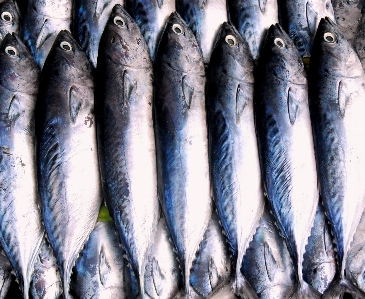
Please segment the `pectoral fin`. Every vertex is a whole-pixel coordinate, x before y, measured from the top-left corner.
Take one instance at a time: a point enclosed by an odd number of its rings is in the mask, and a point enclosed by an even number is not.
[[[182,87],[183,95],[185,102],[185,103],[189,110],[190,108],[194,91],[194,88],[190,86],[187,82],[187,76],[184,76],[182,79]]]
[[[292,123],[292,126],[295,122],[297,114],[298,108],[298,104],[296,100],[295,95],[291,89],[292,88],[289,88],[288,93],[287,103],[288,107],[288,113],[291,125]]]
[[[345,115],[345,112],[347,104],[350,102],[351,98],[351,93],[347,85],[344,81],[340,81],[339,83],[338,90],[338,101],[339,109],[342,119]]]
[[[157,260],[154,257],[152,260],[152,273],[153,281],[156,293],[159,296],[161,296],[165,282],[165,276],[160,268],[160,267]]]
[[[75,123],[77,116],[81,108],[83,103],[83,99],[78,95],[76,89],[73,87],[71,87],[69,93],[69,109],[70,117],[72,122]]]

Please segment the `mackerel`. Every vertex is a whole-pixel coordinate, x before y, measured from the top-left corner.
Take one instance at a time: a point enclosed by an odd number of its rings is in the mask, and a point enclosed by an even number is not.
[[[20,12],[17,4],[15,0],[1,0],[0,3],[0,43],[6,35],[8,33],[14,33],[19,34],[20,28]]]

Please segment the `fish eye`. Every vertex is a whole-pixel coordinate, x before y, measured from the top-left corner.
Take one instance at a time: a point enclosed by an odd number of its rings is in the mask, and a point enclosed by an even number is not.
[[[337,41],[335,34],[334,34],[331,32],[326,32],[324,35],[324,40],[328,43],[332,44],[336,43],[336,39]]]
[[[13,17],[12,17],[11,13],[10,13],[6,11],[4,12],[2,12],[1,17],[2,20],[8,23],[12,22],[13,21]]]
[[[184,31],[182,26],[178,24],[173,24],[172,29],[174,32],[175,33],[178,35],[184,35]]]
[[[284,43],[283,39],[279,38],[275,38],[274,43],[278,48],[281,48],[279,49],[285,48],[285,41]]]
[[[122,17],[118,16],[117,15],[114,19],[114,24],[121,28],[122,28],[126,27],[126,23]]]
[[[7,46],[5,49],[5,53],[10,56],[12,56],[10,57],[18,56],[18,52],[16,48],[12,46]]]
[[[70,43],[66,41],[62,41],[60,44],[61,49],[62,49],[67,52],[72,51],[72,47]]]
[[[225,37],[225,41],[229,46],[233,47],[238,45],[236,37],[232,35],[228,35]]]

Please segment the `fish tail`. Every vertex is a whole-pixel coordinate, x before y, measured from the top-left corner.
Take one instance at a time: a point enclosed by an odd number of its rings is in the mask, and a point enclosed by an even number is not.
[[[188,299],[190,298],[190,283],[189,279],[190,277],[190,264],[187,260],[187,262],[185,262],[184,272],[185,292],[185,298]]]
[[[238,268],[236,272],[236,276],[234,281],[232,285],[233,292],[242,299],[258,299],[257,295],[249,283],[243,275]]]
[[[321,297],[321,293],[320,293],[310,285],[303,281],[297,284],[297,286],[293,289],[295,290],[293,294],[289,297],[291,298],[296,299],[320,299]]]
[[[349,293],[354,297],[358,299],[365,299],[365,293],[353,284],[346,278],[336,277],[330,284],[322,296],[323,299],[329,299],[342,298],[343,293]]]

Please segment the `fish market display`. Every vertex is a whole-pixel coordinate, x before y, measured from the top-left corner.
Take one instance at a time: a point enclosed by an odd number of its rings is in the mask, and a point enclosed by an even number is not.
[[[14,33],[19,34],[20,26],[20,14],[19,9],[15,0],[3,0],[1,1],[0,2],[0,42],[1,42],[7,33]]]
[[[144,279],[148,253],[158,223],[159,205],[157,195],[157,185],[155,143],[152,114],[152,102],[153,92],[152,67],[147,46],[137,25],[120,5],[115,5],[101,38],[98,59],[99,94],[97,99],[99,152],[102,178],[104,183],[104,197],[111,217],[115,224],[130,263],[140,285],[141,297],[145,297]]]
[[[68,31],[61,31],[58,35],[42,70],[37,109],[37,155],[39,191],[42,199],[42,215],[48,238],[57,258],[65,298],[69,298],[69,287],[71,272],[78,256],[94,227],[97,219],[101,201],[98,160],[97,154],[94,109],[94,86],[92,74],[92,68],[86,56]]]
[[[22,39],[31,52],[36,62],[41,69],[54,42],[59,31],[64,30],[70,31],[70,27],[72,6],[72,0],[28,0],[28,7],[23,22],[21,30]]]
[[[202,55],[204,63],[208,63],[213,49],[213,44],[216,36],[222,23],[227,22],[227,9],[226,0],[176,0],[176,10],[190,28],[194,34],[202,52]]]
[[[190,291],[189,276],[193,261],[211,216],[211,202],[209,178],[207,132],[204,89],[205,81],[204,66],[198,45],[192,32],[177,12],[173,13],[169,18],[158,49],[155,65],[154,91],[154,104],[159,197],[164,215],[177,253],[184,279],[185,296],[188,297]]]
[[[24,298],[29,298],[29,286],[34,269],[34,264],[44,233],[44,229],[41,223],[41,213],[38,207],[38,199],[36,173],[34,113],[39,81],[39,71],[27,49],[16,35],[7,34],[0,46],[0,91],[1,99],[0,111],[1,115],[0,122],[0,156],[0,171],[1,177],[0,200],[0,242],[11,263],[23,291]]]
[[[247,251],[244,258],[241,270],[260,299],[280,299],[289,298],[293,291],[294,285],[294,274],[292,262],[284,239],[280,236],[280,232],[275,223],[275,220],[269,211],[269,207],[266,207],[263,216],[260,221],[259,226]]]
[[[111,12],[115,4],[123,4],[123,0],[74,0],[73,7],[73,16],[72,20],[73,28],[73,34],[75,38],[79,43],[89,59],[94,68],[96,68],[99,43],[103,31]]]
[[[314,43],[310,66],[309,83],[309,95],[314,139],[315,143],[320,190],[327,216],[336,242],[337,256],[337,275],[325,292],[323,298],[330,298],[340,295],[344,290],[353,293],[357,291],[345,276],[345,271],[349,248],[358,225],[365,205],[365,144],[362,140],[365,130],[365,120],[362,114],[365,108],[364,90],[365,86],[365,78],[361,64],[354,50],[330,18],[321,20]]]
[[[2,299],[6,298],[6,296],[10,287],[12,281],[11,270],[12,272],[12,267],[10,262],[5,253],[1,248],[0,251],[0,299]]]
[[[317,178],[308,102],[307,78],[301,58],[293,43],[279,24],[270,27],[260,63],[257,78],[256,123],[261,165],[265,190],[272,210],[279,228],[285,239],[292,258],[297,285],[296,296],[300,298],[319,298],[319,294],[303,280],[302,273],[303,256],[314,219],[318,202]]]
[[[229,19],[237,29],[248,44],[251,54],[255,61],[259,58],[261,50],[267,31],[272,24],[278,23],[278,0],[227,0],[227,3],[229,11]]]
[[[333,8],[331,0],[278,0],[280,9],[280,23],[292,40],[297,48],[301,56],[306,57],[311,57],[312,46],[316,31],[321,18],[328,17],[335,21]]]
[[[243,257],[258,225],[264,209],[264,197],[261,185],[261,176],[254,122],[253,101],[254,84],[253,69],[254,65],[247,45],[234,27],[225,22],[221,28],[211,59],[207,73],[207,80],[206,95],[208,111],[209,145],[212,189],[217,211],[228,240],[235,265],[236,275],[236,282],[235,286],[237,294],[243,288],[244,280],[240,271]]]
[[[359,57],[361,63],[364,70],[365,70],[365,14],[363,14],[360,20],[360,23],[357,29],[354,42],[354,48]]]
[[[175,11],[175,0],[125,0],[125,5],[126,9],[132,18],[133,18],[140,28],[149,49],[150,56],[153,62],[155,59],[158,45],[166,23],[171,13]]]
[[[329,226],[327,221],[322,203],[319,203],[313,225],[304,256],[303,269],[303,279],[321,293],[325,291],[335,276],[336,271],[335,248],[333,244]]]

